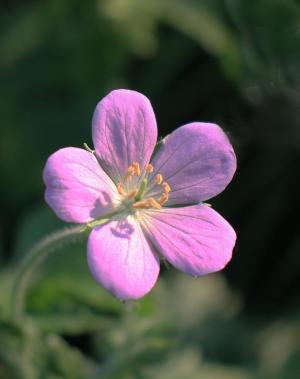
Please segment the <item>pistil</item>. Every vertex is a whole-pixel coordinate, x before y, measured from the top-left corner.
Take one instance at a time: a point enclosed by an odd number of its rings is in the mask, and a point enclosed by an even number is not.
[[[142,199],[145,192],[147,188],[148,180],[145,178],[144,178],[141,183],[140,187],[135,197],[135,200],[138,201]]]
[[[136,189],[132,190],[128,195],[128,199],[133,200],[135,197],[136,199],[137,193],[138,195],[138,190]]]

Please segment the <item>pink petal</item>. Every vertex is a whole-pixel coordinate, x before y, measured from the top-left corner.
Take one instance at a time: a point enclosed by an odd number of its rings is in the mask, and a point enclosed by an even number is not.
[[[157,279],[159,272],[159,261],[151,248],[145,238],[139,224],[135,222],[132,216],[129,216],[123,220],[113,221],[93,229],[89,237],[88,244],[88,263],[91,271],[95,279],[104,287],[120,299],[137,299],[142,297],[152,289]]]
[[[198,205],[180,208],[164,208],[158,211],[148,211],[148,217],[144,217],[144,227],[149,238],[154,245],[169,262],[178,269],[188,274],[196,276],[200,276],[223,269],[225,265],[229,262],[232,256],[232,252],[236,239],[236,235],[230,224],[215,211],[208,206],[199,204]]]
[[[45,197],[48,204],[61,219],[68,222],[82,223],[90,221],[112,211],[113,207],[113,201],[116,201],[117,197],[115,185],[101,168],[93,154],[80,148],[67,147],[57,151],[49,157],[43,172],[43,178],[46,185],[46,190]]]
[[[195,203],[204,201],[220,193],[228,185],[232,178],[236,169],[236,158],[232,147],[227,137],[220,127],[214,124],[196,122],[182,126],[169,135],[154,159],[152,163],[155,169],[154,175],[160,172],[163,176],[164,180],[168,182],[171,188],[167,205],[171,205],[178,204],[182,205]],[[158,196],[159,189],[153,185],[149,190],[149,195]]]
[[[155,116],[151,105],[148,99],[143,95],[137,92],[128,90],[116,90],[111,92],[102,100],[97,105],[93,118],[93,140],[97,155],[102,166],[109,175],[116,183],[121,181],[124,177],[129,166],[134,162],[138,162],[142,169],[148,164],[157,140],[157,129]]]

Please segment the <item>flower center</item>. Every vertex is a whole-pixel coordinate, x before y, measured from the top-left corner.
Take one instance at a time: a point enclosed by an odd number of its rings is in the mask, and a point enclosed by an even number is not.
[[[120,182],[117,185],[117,189],[119,194],[123,197],[126,202],[130,204],[133,209],[147,209],[151,208],[160,209],[164,203],[168,201],[169,193],[171,189],[168,183],[163,180],[163,176],[159,173],[155,176],[154,180],[157,186],[161,187],[161,194],[159,198],[150,197],[144,198],[147,189],[148,183],[148,179],[149,175],[154,171],[153,165],[149,164],[146,165],[144,172],[141,172],[140,166],[138,162],[133,162],[128,168],[124,178],[124,183],[126,183],[126,189],[128,186],[131,190],[125,190],[124,184]],[[130,182],[133,182],[134,177],[141,177],[142,179],[137,186],[130,186]]]

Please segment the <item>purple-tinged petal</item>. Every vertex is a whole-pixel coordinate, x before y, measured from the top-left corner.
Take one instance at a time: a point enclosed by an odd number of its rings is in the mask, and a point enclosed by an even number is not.
[[[232,147],[227,137],[220,127],[214,124],[194,122],[181,127],[176,130],[167,137],[165,142],[154,158],[153,163],[155,170],[153,176],[158,173],[162,174],[165,181],[169,183],[171,190],[169,196],[169,200],[165,205],[190,204],[204,201],[220,193],[228,185],[232,178],[236,169],[236,158]],[[149,195],[156,196],[160,190],[157,186],[152,185],[149,189]]]
[[[132,216],[116,221],[112,221],[106,224],[99,226],[92,230],[88,240],[88,265],[95,279],[99,283],[118,298],[123,300],[130,299],[137,299],[142,297],[152,289],[157,279],[159,272],[159,260],[146,240],[139,224],[135,222]]]
[[[157,140],[157,129],[155,116],[151,105],[148,99],[143,95],[137,92],[128,90],[114,90],[98,103],[92,121],[93,142],[96,150],[97,156],[102,166],[109,175],[116,183],[123,180],[129,166],[134,162],[138,162],[142,170],[148,164]]]
[[[113,203],[116,203],[118,198],[115,185],[102,169],[93,154],[80,148],[69,147],[58,150],[48,158],[43,174],[43,178],[46,188],[45,199],[48,204],[61,219],[68,222],[83,223],[90,221],[112,211],[113,209]]]
[[[146,233],[153,244],[170,263],[178,269],[188,274],[195,276],[200,276],[223,269],[226,264],[230,261],[236,238],[235,232],[228,222],[214,210],[207,206],[202,204],[179,208],[164,208],[158,211],[148,211],[144,219],[143,224]]]

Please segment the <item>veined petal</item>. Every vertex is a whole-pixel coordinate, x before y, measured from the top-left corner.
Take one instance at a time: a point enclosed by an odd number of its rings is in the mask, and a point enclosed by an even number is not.
[[[220,127],[214,124],[194,122],[181,127],[176,130],[167,137],[165,142],[155,156],[152,163],[155,168],[155,173],[160,173],[169,184],[171,188],[169,195],[169,200],[165,205],[187,204],[198,203],[206,200],[220,193],[228,185],[232,178],[236,169],[236,158],[232,147],[227,137]],[[149,195],[156,196],[154,184],[149,189]]]
[[[228,222],[214,210],[207,206],[199,204],[193,206],[178,208],[166,208],[156,211],[148,211],[143,223],[147,235],[154,245],[171,264],[178,269],[188,274],[196,276],[200,276],[223,269],[225,265],[229,262],[232,256],[232,251],[236,240],[236,236],[235,232]]]
[[[112,211],[114,203],[118,197],[115,185],[102,169],[93,154],[80,148],[69,147],[58,150],[48,158],[43,174],[43,179],[46,186],[45,198],[47,203],[62,220],[69,222],[82,223],[90,221]]]
[[[146,240],[139,224],[134,221],[133,216],[128,217],[117,221],[113,221],[93,229],[89,237],[88,244],[88,265],[95,279],[99,283],[119,299],[137,299],[142,297],[152,289],[157,279],[159,272],[159,261],[152,249]]]
[[[138,162],[142,170],[149,161],[157,140],[157,129],[155,116],[151,105],[148,99],[143,95],[137,92],[128,90],[114,90],[98,103],[93,118],[93,140],[98,158],[102,166],[109,175],[116,183],[123,180],[129,166],[134,162]]]

